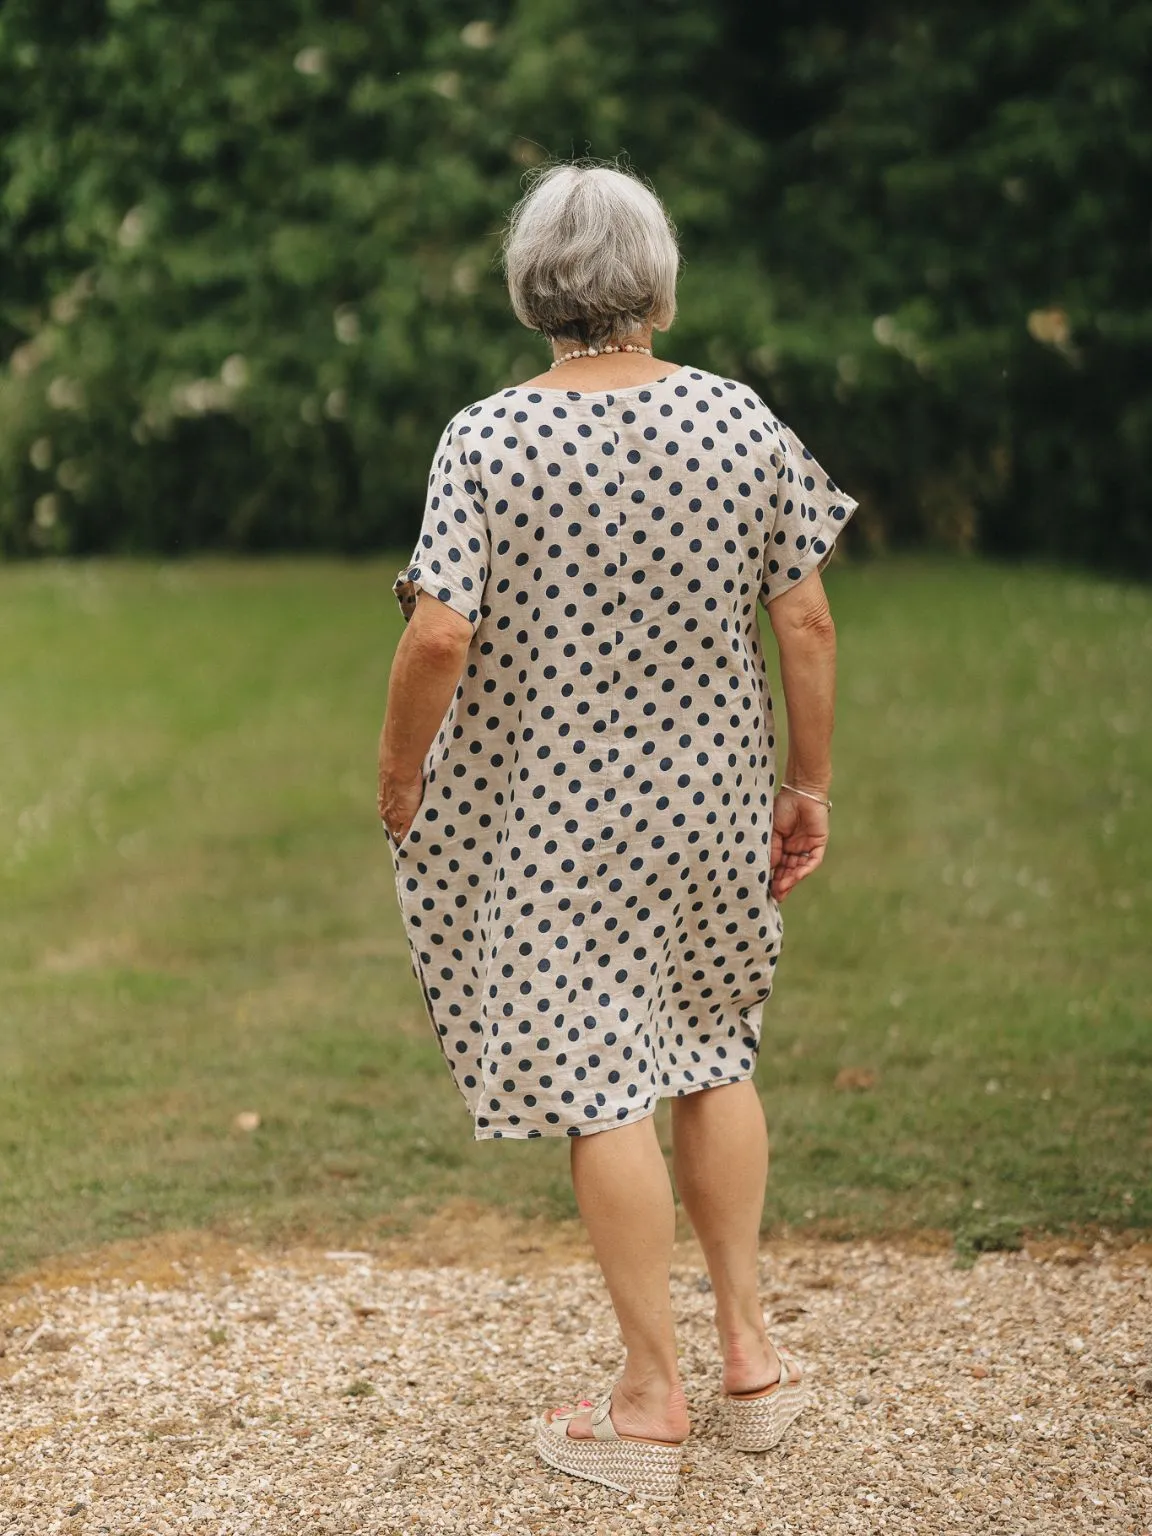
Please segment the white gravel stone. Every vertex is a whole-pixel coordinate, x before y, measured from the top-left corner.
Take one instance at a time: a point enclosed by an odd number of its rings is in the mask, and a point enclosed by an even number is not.
[[[678,1253],[674,1292],[694,1427],[679,1503],[654,1507],[550,1471],[534,1459],[527,1427],[539,1408],[605,1388],[620,1363],[613,1319],[597,1273],[588,1263],[513,1268],[403,1267],[356,1252],[250,1257],[233,1270],[192,1263],[163,1285],[96,1273],[84,1283],[7,1286],[0,1301],[0,1536],[186,1536],[396,1536],[616,1536],[638,1532],[674,1536],[871,1536],[875,1533],[1142,1536],[1152,1528],[1152,1262],[1098,1247],[1077,1264],[1023,1253],[982,1255],[972,1269],[957,1269],[951,1258],[880,1245],[789,1241],[764,1253],[764,1289],[773,1335],[805,1362],[814,1400],[776,1451],[760,1457],[730,1452],[718,1438],[711,1307],[695,1248]]]

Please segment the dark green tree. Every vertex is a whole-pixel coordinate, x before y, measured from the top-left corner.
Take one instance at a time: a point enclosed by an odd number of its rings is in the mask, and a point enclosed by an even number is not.
[[[771,214],[779,229],[780,306],[792,319],[781,329],[781,370],[806,417],[826,418],[833,397],[848,409],[837,417],[878,512],[872,526],[898,542],[934,534],[999,553],[1048,555],[1130,571],[1152,571],[1152,521],[1144,488],[1152,477],[1152,288],[1149,283],[1148,189],[1152,184],[1152,101],[1145,86],[1152,48],[1152,6],[1108,0],[1029,0],[1009,7],[986,3],[875,10],[816,28],[798,9],[781,45],[789,88],[800,105],[798,132],[781,138],[777,112],[745,98],[740,123],[758,138],[773,135],[784,192]]]

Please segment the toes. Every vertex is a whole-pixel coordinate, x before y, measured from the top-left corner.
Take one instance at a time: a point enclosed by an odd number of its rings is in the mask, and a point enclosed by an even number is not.
[[[593,1408],[594,1404],[589,1400],[585,1399],[576,1404],[565,1404],[547,1410],[545,1415],[547,1422],[553,1422],[562,1419],[572,1419]]]
[[[565,1423],[565,1433],[575,1438],[591,1438],[591,1426],[587,1415],[596,1405],[590,1400],[584,1399],[575,1404],[567,1404],[545,1410],[544,1421],[548,1424]],[[579,1420],[584,1420],[586,1426],[583,1433],[572,1434],[573,1428]]]

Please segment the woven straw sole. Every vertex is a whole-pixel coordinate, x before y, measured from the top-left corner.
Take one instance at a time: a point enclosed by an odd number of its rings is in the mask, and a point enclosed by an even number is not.
[[[765,1451],[776,1446],[807,1402],[805,1384],[801,1381],[776,1387],[765,1396],[741,1399],[725,1396],[722,1406],[722,1426],[733,1448],[745,1452]]]
[[[552,1429],[544,1419],[537,1423],[536,1451],[546,1463],[567,1474],[598,1483],[621,1492],[648,1499],[673,1499],[677,1494],[683,1454],[682,1446],[624,1438],[604,1441],[576,1439]]]

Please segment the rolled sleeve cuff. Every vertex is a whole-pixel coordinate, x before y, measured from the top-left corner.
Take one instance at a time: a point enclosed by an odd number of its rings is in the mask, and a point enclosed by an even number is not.
[[[798,549],[794,543],[780,549],[778,554],[770,553],[766,565],[762,592],[765,605],[793,588],[831,555],[838,537],[859,506],[858,500],[842,495],[819,514],[815,523],[809,523],[803,535],[805,542],[803,549]]]
[[[393,584],[393,591],[400,605],[405,621],[410,620],[415,609],[418,591],[423,591],[440,601],[469,622],[474,633],[481,618],[480,604],[476,594],[466,589],[471,579],[465,576],[455,581],[442,571],[435,571],[426,565],[410,564],[399,572]]]

